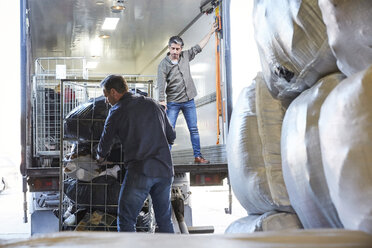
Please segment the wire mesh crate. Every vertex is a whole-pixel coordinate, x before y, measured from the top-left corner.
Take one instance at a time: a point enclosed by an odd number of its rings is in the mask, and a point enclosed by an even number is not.
[[[60,127],[60,102],[61,98],[60,81],[59,77],[68,78],[85,78],[87,74],[85,63],[85,59],[80,57],[72,57],[68,58],[59,57],[55,58],[38,58],[35,62],[35,72],[33,79],[32,95],[33,123],[33,153],[34,157],[59,157]],[[75,89],[75,85],[64,88],[63,101],[65,104],[65,114],[66,114],[81,103],[86,101],[86,93],[83,88],[79,89]],[[63,69],[63,75],[59,75],[58,70],[62,65]],[[47,167],[51,165],[46,162],[42,167]]]
[[[81,79],[86,80],[88,77],[88,71],[86,67],[86,59],[82,57],[48,57],[35,59],[35,73],[33,77],[32,98],[33,126],[33,156],[39,158],[42,164],[34,164],[37,166],[46,167],[50,167],[52,162],[51,158],[58,158],[60,151],[59,147],[60,141],[61,96],[63,96],[63,117],[67,115],[70,111],[81,104],[86,102],[96,94],[96,96],[102,95],[102,91],[98,86],[98,79],[95,87],[66,81],[62,95],[60,87],[60,79]],[[154,76],[137,75],[133,75],[127,78],[130,90],[134,93],[152,97],[153,93],[153,84]]]
[[[85,94],[85,101],[80,101],[78,106],[71,110],[68,101],[64,101],[65,95],[61,100],[61,113],[69,112],[60,119],[60,137],[62,137],[60,144],[60,196],[59,217],[60,230],[109,231],[117,231],[116,219],[120,189],[126,172],[123,161],[123,149],[119,142],[115,142],[107,159],[107,163],[99,166],[94,159],[97,145],[104,126],[104,122],[109,110],[109,105],[105,103],[105,99],[102,95],[102,90],[99,86],[100,80],[61,80],[61,92],[70,94],[71,89],[76,90],[81,89]],[[155,232],[155,222],[151,199],[149,197],[144,203],[143,207],[137,219],[137,231],[150,232]],[[147,90],[152,87],[152,82],[132,82],[127,85],[139,95],[139,92],[148,94]]]

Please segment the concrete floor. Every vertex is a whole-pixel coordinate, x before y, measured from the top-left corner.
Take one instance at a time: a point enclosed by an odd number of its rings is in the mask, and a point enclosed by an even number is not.
[[[5,168],[5,164],[1,164],[0,170],[2,173],[2,175],[5,179],[7,186],[5,190],[0,193],[0,239],[10,239],[23,238],[30,237],[30,223],[23,223],[23,202],[22,183],[21,176],[14,166]]]
[[[229,198],[228,186],[225,178],[224,185],[220,186],[207,186],[191,187],[192,197],[193,221],[193,226],[214,226],[214,234],[223,234],[227,227],[234,221],[240,218],[247,216],[246,210],[242,207],[233,194],[232,201],[232,214],[226,214],[224,209],[229,207],[228,196]]]
[[[235,197],[233,197],[232,214],[225,214],[225,208],[229,207],[228,200],[228,187],[225,180],[224,186],[191,187],[192,194],[193,224],[195,226],[214,226],[215,234],[222,234],[230,223],[242,217],[246,216],[246,212],[239,204]],[[26,238],[31,236],[31,232],[30,223],[23,223],[23,203],[22,182],[20,174],[15,167],[6,168],[6,179],[8,186],[6,190],[0,193],[0,239],[9,239]],[[0,168],[2,172],[5,168]]]

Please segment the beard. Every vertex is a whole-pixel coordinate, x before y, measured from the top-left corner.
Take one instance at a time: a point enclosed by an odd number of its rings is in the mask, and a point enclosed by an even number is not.
[[[178,60],[179,59],[179,55],[177,54],[171,54],[171,59],[174,60]]]

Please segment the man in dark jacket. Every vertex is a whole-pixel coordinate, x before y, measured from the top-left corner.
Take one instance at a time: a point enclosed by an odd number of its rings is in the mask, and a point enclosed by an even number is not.
[[[135,96],[128,91],[128,86],[123,76],[111,75],[105,78],[101,83],[106,101],[112,106],[105,123],[104,129],[99,142],[97,150],[97,161],[102,162],[109,152],[115,138],[119,138],[123,147],[124,157],[124,162],[127,168],[127,172],[121,187],[118,206],[118,231],[135,231],[136,219],[148,194],[151,194],[157,224],[160,232],[174,233],[171,217],[171,185],[173,181],[174,171],[171,156],[169,149],[169,144],[173,144],[175,137],[175,132],[170,124],[163,107],[153,100],[142,96]]]

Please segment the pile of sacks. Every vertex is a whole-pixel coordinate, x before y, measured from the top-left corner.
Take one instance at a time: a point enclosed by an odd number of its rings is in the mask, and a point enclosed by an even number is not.
[[[278,0],[254,1],[254,18],[255,36],[261,59],[262,70],[253,81],[251,85],[242,91],[234,108],[231,120],[227,147],[230,180],[235,194],[243,207],[247,210],[248,216],[232,223],[226,231],[228,233],[279,230],[290,228],[341,228],[364,231],[372,234],[372,28],[372,2],[367,0],[348,1],[334,0]]]
[[[117,210],[117,201],[120,190],[120,184],[123,178],[125,171],[122,161],[123,156],[120,144],[116,143],[113,147],[112,151],[107,159],[107,164],[98,166],[94,158],[97,145],[101,134],[103,130],[105,120],[108,114],[110,106],[106,104],[104,95],[90,100],[76,107],[68,114],[64,120],[64,140],[69,140],[72,145],[70,152],[66,154],[63,160],[63,170],[65,179],[63,185],[64,192],[69,201],[75,205],[77,209],[82,208],[90,208],[94,210],[106,211],[111,214],[116,214]]]
[[[112,155],[109,157],[106,165],[98,165],[94,159],[91,150],[90,144],[88,143],[79,142],[79,144],[74,144],[71,149],[71,152],[64,157],[63,170],[65,177],[63,185],[64,194],[69,200],[69,202],[75,204],[77,209],[82,208],[104,211],[111,214],[116,215],[117,211],[117,206],[120,189],[120,184],[123,178],[125,171],[120,161],[113,161]],[[114,150],[121,148],[114,148]]]

